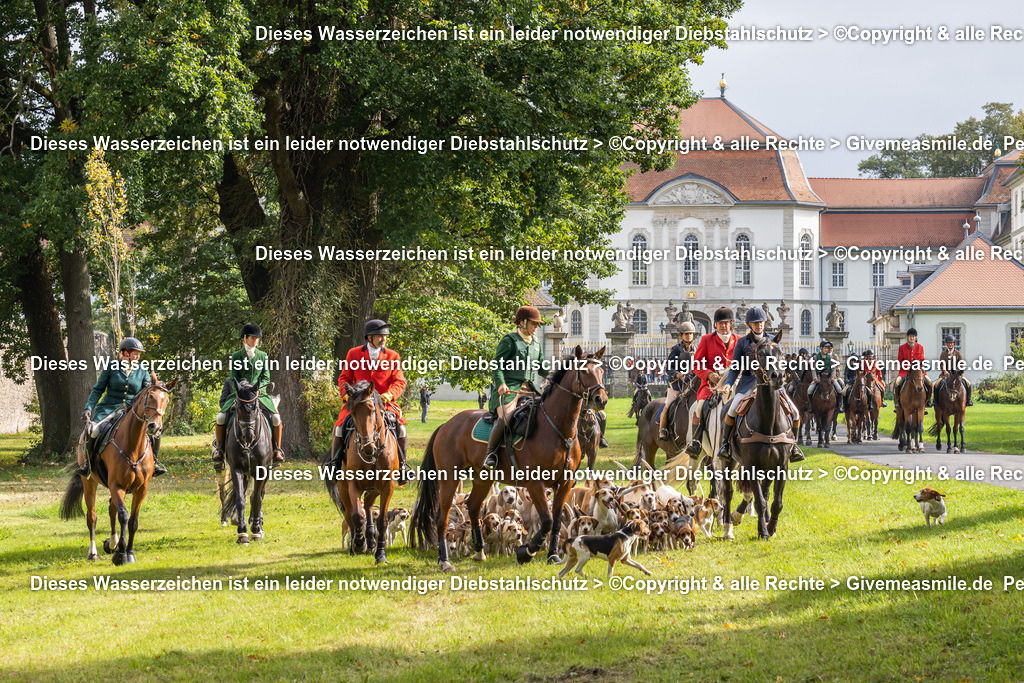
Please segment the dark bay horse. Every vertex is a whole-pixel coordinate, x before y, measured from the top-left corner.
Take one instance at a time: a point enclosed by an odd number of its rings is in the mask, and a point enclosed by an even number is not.
[[[236,399],[234,405],[234,413],[225,435],[224,452],[226,466],[219,475],[221,480],[222,526],[230,519],[237,524],[237,543],[247,545],[251,539],[264,538],[262,505],[272,463],[273,450],[270,427],[258,401],[260,395],[259,390],[244,380],[234,382]],[[253,480],[248,528],[246,522],[245,505],[250,479]]]
[[[603,385],[602,348],[596,354],[585,354],[578,345],[572,354],[562,359],[559,368],[550,375],[543,391],[533,433],[516,446],[515,455],[519,468],[514,470],[504,449],[500,453],[499,467],[491,473],[482,469],[487,444],[473,439],[473,428],[486,411],[470,410],[460,412],[435,430],[427,445],[422,468],[426,476],[422,479],[410,526],[413,545],[422,549],[437,548],[439,568],[445,572],[454,572],[444,540],[456,491],[462,478],[473,468],[476,474],[468,500],[468,507],[476,562],[486,560],[480,517],[480,510],[495,481],[524,486],[540,516],[540,527],[527,544],[516,548],[517,561],[522,564],[530,561],[543,545],[551,530],[548,554],[549,562],[558,559],[558,531],[566,499],[574,481],[571,475],[579,467],[582,456],[577,424],[582,406],[591,402],[601,410],[607,405],[608,397]],[[550,510],[545,486],[555,489]]]
[[[924,371],[918,368],[910,369],[901,387],[900,396],[900,409],[897,413],[892,438],[899,440],[898,449],[901,451],[905,449],[909,452],[924,452],[923,441],[923,430],[926,400],[926,390],[924,384]]]
[[[941,430],[944,425],[946,435],[947,453],[959,453],[964,451],[964,421],[966,410],[966,388],[963,383],[963,371],[958,369],[953,371],[942,380],[942,387],[935,392],[935,423],[929,430],[930,435],[936,436],[936,449],[941,451]],[[952,445],[950,441],[950,421],[952,417]]]
[[[586,457],[588,470],[592,470],[595,464],[601,435],[600,426],[595,412],[591,409],[584,409],[581,412],[577,422],[577,431],[582,452],[582,455]]]
[[[350,554],[362,553],[373,545],[376,564],[387,564],[386,550],[388,515],[388,507],[396,486],[396,478],[399,472],[398,445],[396,436],[385,422],[383,400],[370,383],[364,380],[347,387],[345,396],[348,410],[353,419],[354,431],[347,445],[344,462],[337,472],[323,479],[332,500],[344,516],[351,532]],[[380,502],[374,526],[373,505],[379,495]]]
[[[811,411],[816,422],[817,438],[817,447],[829,447],[832,430],[832,424],[837,412],[839,397],[834,388],[830,372],[822,372],[819,376],[817,387],[811,402]]]
[[[808,389],[813,379],[813,373],[809,371],[804,371],[802,378],[796,382],[790,395],[799,412],[802,422],[797,435],[799,444],[810,443],[811,439],[812,412],[811,405],[808,395]],[[804,435],[806,431],[806,440]]]
[[[783,355],[778,343],[781,337],[781,332],[773,339],[768,337],[754,348],[759,366],[754,369],[757,385],[756,395],[746,415],[737,424],[732,436],[732,448],[733,460],[724,462],[716,458],[716,467],[722,476],[717,488],[723,496],[723,538],[733,540],[733,519],[730,514],[733,492],[731,470],[735,467],[740,468],[736,479],[741,491],[752,493],[758,520],[758,537],[765,540],[774,535],[783,506],[782,499],[791,455],[796,442],[793,425],[782,403],[784,376],[781,366]],[[769,516],[767,500],[770,488],[773,493]]]
[[[670,460],[681,452],[687,444],[691,408],[695,400],[700,384],[700,378],[695,376],[686,383],[680,396],[671,423],[666,423],[675,439],[659,439],[659,408],[670,409],[665,398],[659,398],[647,404],[641,413],[639,419],[634,465],[638,467],[643,459],[653,468],[658,448],[666,452],[666,460]]]
[[[163,428],[163,417],[170,400],[170,392],[176,384],[176,379],[164,386],[151,372],[151,384],[140,391],[98,457],[106,472],[106,486],[110,492],[109,512],[112,535],[102,543],[106,553],[113,553],[112,562],[118,566],[136,561],[133,552],[141,505],[146,496],[153,471],[153,457],[149,437],[159,435]],[[97,517],[95,508],[97,489],[102,482],[97,468],[93,468],[88,478],[73,472],[62,502],[60,517],[65,520],[82,515],[81,501],[84,495],[87,509],[87,523],[90,539],[89,560],[98,560],[95,536]],[[78,463],[84,465],[86,455],[83,446],[84,439],[80,439]],[[129,493],[133,496],[130,517],[124,499]],[[127,544],[125,539],[127,526]]]
[[[870,409],[874,394],[870,391],[869,380],[865,373],[858,370],[856,377],[851,387],[850,392],[848,409],[846,413],[847,443],[862,443],[866,432],[870,439],[871,417]]]

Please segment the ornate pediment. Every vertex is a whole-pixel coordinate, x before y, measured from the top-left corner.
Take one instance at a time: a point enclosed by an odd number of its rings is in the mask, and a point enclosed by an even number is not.
[[[650,205],[682,205],[686,206],[705,205],[720,206],[734,203],[720,190],[707,183],[691,180],[685,180],[668,188],[660,193],[651,200]]]

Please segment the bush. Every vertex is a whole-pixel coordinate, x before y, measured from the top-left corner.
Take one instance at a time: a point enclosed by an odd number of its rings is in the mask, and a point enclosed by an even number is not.
[[[304,380],[303,384],[306,401],[307,421],[309,432],[310,445],[314,454],[325,454],[329,451],[334,429],[334,425],[341,407],[341,399],[338,388],[329,375],[310,380]]]
[[[1015,404],[1019,405],[1024,404],[1024,373],[1008,373],[999,375],[991,375],[977,383],[976,392],[979,400],[990,403]]]

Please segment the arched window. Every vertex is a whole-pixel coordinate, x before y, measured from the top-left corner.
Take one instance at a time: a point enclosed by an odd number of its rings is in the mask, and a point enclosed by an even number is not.
[[[699,246],[698,238],[693,234],[685,236],[684,245],[686,252],[686,257],[683,264],[683,284],[696,286],[700,284],[699,279],[699,262],[695,257],[695,253]]]
[[[812,253],[811,238],[807,235],[803,235],[800,240],[800,286],[812,286]]]
[[[634,312],[632,320],[634,326],[635,334],[642,335],[648,334],[648,317],[646,311],[637,309]]]
[[[810,310],[805,309],[801,312],[800,325],[800,332],[801,336],[812,336],[812,315]]]
[[[582,336],[583,330],[583,321],[581,312],[578,310],[573,310],[570,315],[570,336]]]
[[[747,286],[751,285],[751,264],[750,260],[751,248],[750,238],[746,235],[740,235],[736,237],[735,247],[739,254],[735,264],[735,285]]]
[[[634,252],[634,257],[632,263],[632,286],[648,286],[648,266],[642,255],[647,252],[647,239],[642,235],[636,235],[632,241],[632,245]]]

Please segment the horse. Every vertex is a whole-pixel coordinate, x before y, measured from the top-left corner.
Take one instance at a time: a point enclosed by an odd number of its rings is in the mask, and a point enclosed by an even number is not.
[[[669,410],[670,406],[665,398],[659,398],[647,404],[640,415],[636,445],[634,465],[638,467],[643,459],[653,468],[657,452],[659,448],[666,453],[666,461],[679,454],[686,445],[690,421],[690,414],[701,381],[695,374],[685,384],[677,402],[674,416],[671,423],[666,423],[674,439],[660,439],[659,434],[659,409]]]
[[[796,443],[792,422],[782,403],[784,376],[781,366],[782,352],[778,344],[783,334],[779,333],[775,338],[766,338],[755,346],[757,365],[753,370],[756,380],[756,394],[744,418],[738,421],[732,435],[732,461],[722,461],[716,457],[715,468],[721,475],[723,509],[727,512],[731,507],[733,492],[731,469],[739,467],[737,479],[740,490],[752,493],[758,520],[758,536],[765,541],[774,535],[783,506],[782,500],[790,458]],[[723,538],[734,541],[733,524],[726,516],[723,520]],[[773,494],[769,517],[767,506],[767,497],[774,480]]]
[[[879,418],[883,400],[884,388],[881,388],[869,375],[868,379],[869,383],[868,388],[868,420],[867,429],[870,433],[865,438],[878,441],[878,428]]]
[[[482,471],[482,465],[486,452],[486,443],[473,439],[474,426],[487,412],[479,410],[462,411],[436,429],[428,441],[422,468],[425,472],[410,524],[414,546],[423,549],[437,547],[439,568],[443,572],[454,572],[444,539],[456,490],[465,472],[471,468],[478,472],[467,500],[476,562],[486,560],[480,520],[480,510],[495,481],[520,484],[525,479],[525,487],[540,517],[540,526],[527,543],[516,548],[517,560],[521,565],[531,561],[549,535],[548,562],[558,561],[558,538],[565,501],[574,482],[573,476],[583,458],[576,425],[583,405],[592,402],[599,410],[607,406],[608,396],[603,383],[603,346],[597,353],[585,355],[580,346],[576,346],[573,353],[562,359],[557,370],[550,375],[541,396],[535,428],[514,450],[518,470],[507,460],[503,446],[498,468],[491,472]],[[554,489],[552,517],[545,491],[546,484]]]
[[[264,538],[262,506],[269,474],[272,468],[273,449],[270,427],[259,403],[260,391],[244,379],[239,381],[232,380],[236,397],[233,414],[225,436],[224,451],[226,467],[220,472],[218,489],[221,497],[221,525],[226,526],[229,520],[237,524],[237,544],[246,545],[253,539]],[[245,513],[245,500],[250,478],[253,480],[248,528]]]
[[[111,536],[103,542],[104,552],[113,554],[112,561],[115,566],[134,563],[136,559],[133,552],[140,508],[148,490],[148,485],[153,473],[153,460],[149,436],[157,437],[163,431],[163,417],[170,400],[170,394],[178,380],[174,380],[164,386],[151,371],[149,385],[139,391],[129,408],[116,426],[109,440],[97,457],[97,467],[92,468],[88,479],[76,473],[72,474],[61,505],[60,516],[64,521],[83,515],[81,500],[85,499],[90,542],[87,560],[94,561],[98,559],[95,534],[97,518],[95,507],[98,486],[102,483],[110,492],[109,512],[111,527]],[[85,432],[80,436],[78,452],[82,464],[89,455],[84,451]],[[129,493],[133,496],[130,517],[124,499]],[[99,464],[106,473],[106,481],[102,482]],[[128,539],[126,544],[125,537],[126,526]]]
[[[349,551],[351,555],[364,552],[373,544],[376,564],[387,564],[386,546],[389,503],[396,487],[396,478],[399,473],[398,443],[395,435],[385,422],[384,402],[371,384],[365,380],[347,386],[345,395],[348,411],[353,418],[354,432],[347,445],[343,467],[323,479],[332,500],[344,516],[351,533]],[[379,510],[374,527],[373,504],[379,495]]]
[[[804,371],[801,379],[795,384],[792,392],[790,395],[799,412],[801,419],[801,424],[797,434],[798,438],[798,444],[803,445],[810,442],[811,438],[811,432],[812,418],[811,405],[808,395],[808,389],[813,379],[813,373],[809,371]],[[806,441],[804,436],[806,430]]]
[[[580,415],[577,421],[577,431],[582,452],[587,457],[587,470],[593,470],[596,460],[601,435],[600,426],[595,412],[588,408],[581,411]]]
[[[900,409],[897,413],[892,438],[899,440],[898,449],[902,452],[905,448],[908,453],[924,451],[923,442],[923,429],[926,399],[926,390],[924,384],[924,371],[919,368],[910,369],[901,387],[900,396]]]
[[[829,447],[832,430],[832,423],[837,411],[838,397],[832,382],[831,373],[824,370],[819,376],[817,388],[812,398],[811,407],[816,424],[817,438],[817,447]]]
[[[847,443],[862,443],[863,437],[863,432],[867,432],[870,439],[871,419],[870,408],[874,394],[870,390],[868,377],[859,369],[851,387],[848,408],[846,414],[847,436]]]
[[[963,384],[963,370],[952,370],[943,380],[941,388],[935,392],[935,422],[929,430],[930,435],[936,436],[936,449],[941,451],[941,430],[944,425],[946,435],[947,453],[957,453],[964,452],[964,421],[966,409],[966,390]],[[950,417],[953,421],[952,430],[953,441],[950,445]],[[959,445],[956,439],[959,433]]]

